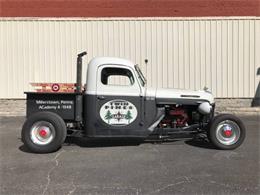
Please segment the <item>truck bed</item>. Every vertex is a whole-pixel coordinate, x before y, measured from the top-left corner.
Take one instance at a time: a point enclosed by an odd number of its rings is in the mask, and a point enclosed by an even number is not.
[[[26,104],[27,102],[26,109],[26,117],[28,117],[33,114],[37,112],[47,111],[57,113],[62,118],[66,121],[77,121],[77,122],[82,120],[82,93],[49,93],[29,92],[25,92],[27,98],[26,99]]]

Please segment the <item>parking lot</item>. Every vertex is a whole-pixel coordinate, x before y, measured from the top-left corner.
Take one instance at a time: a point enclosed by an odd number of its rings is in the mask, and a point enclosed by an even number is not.
[[[214,149],[210,144],[204,141],[189,140],[185,140],[162,143],[142,143],[121,141],[119,142],[85,142],[82,140],[72,141],[72,143],[65,143],[59,151],[49,154],[34,154],[30,153],[24,148],[20,138],[20,133],[25,117],[1,117],[0,120],[0,181],[1,187],[0,194],[260,194],[260,161],[259,156],[260,146],[259,142],[260,120],[260,116],[241,116],[247,128],[247,136],[243,145],[238,149],[231,151],[223,151]]]

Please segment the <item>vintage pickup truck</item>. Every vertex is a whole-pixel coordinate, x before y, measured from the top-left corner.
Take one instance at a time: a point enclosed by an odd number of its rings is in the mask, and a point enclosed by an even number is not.
[[[56,151],[61,147],[67,136],[72,136],[87,137],[86,141],[95,138],[119,138],[164,139],[173,139],[183,134],[191,136],[204,133],[216,148],[221,149],[234,149],[241,145],[245,137],[245,128],[240,119],[235,116],[228,114],[221,114],[214,117],[214,112],[215,104],[213,95],[206,89],[197,91],[174,89],[166,89],[150,88],[146,86],[146,80],[141,71],[139,66],[125,59],[106,57],[98,57],[91,60],[88,65],[86,84],[82,88],[82,57],[87,54],[85,52],[78,54],[77,63],[77,81],[75,85],[75,91],[69,93],[59,92],[59,84],[53,84],[53,88],[52,92],[25,92],[27,96],[27,119],[24,124],[22,130],[22,140],[27,148],[32,152],[41,153],[46,153]]]

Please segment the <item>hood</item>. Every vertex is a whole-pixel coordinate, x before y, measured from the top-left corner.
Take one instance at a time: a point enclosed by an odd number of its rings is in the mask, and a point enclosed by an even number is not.
[[[201,100],[207,101],[211,104],[214,103],[214,97],[211,92],[203,90],[194,90],[176,89],[169,89],[159,88],[155,89],[147,88],[146,92],[146,96],[155,97],[157,98],[155,99],[176,99],[180,100],[182,99],[196,100],[200,101]]]

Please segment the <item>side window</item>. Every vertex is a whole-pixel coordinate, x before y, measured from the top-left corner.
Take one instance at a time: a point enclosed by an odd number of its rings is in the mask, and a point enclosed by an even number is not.
[[[101,80],[102,84],[107,85],[114,85],[125,86],[129,86],[134,84],[134,78],[132,73],[130,70],[123,68],[118,68],[106,67],[108,68],[103,68],[101,74]]]

